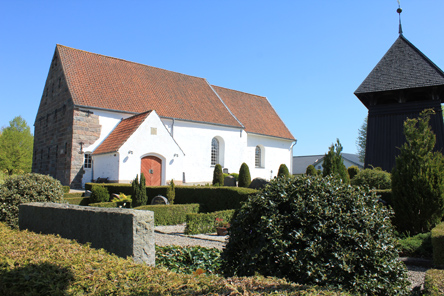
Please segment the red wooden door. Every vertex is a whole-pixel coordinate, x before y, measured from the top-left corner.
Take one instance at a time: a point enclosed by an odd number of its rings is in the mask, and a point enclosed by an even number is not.
[[[161,185],[162,163],[161,159],[158,158],[154,156],[148,156],[143,158],[142,157],[141,166],[141,173],[143,173],[146,179],[146,186],[159,186]]]

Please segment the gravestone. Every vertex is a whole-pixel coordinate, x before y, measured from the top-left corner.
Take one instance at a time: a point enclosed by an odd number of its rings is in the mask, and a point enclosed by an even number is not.
[[[163,196],[159,195],[155,197],[154,197],[151,202],[151,205],[168,205],[169,203],[167,198]]]
[[[226,176],[224,179],[224,186],[231,186],[235,187],[236,185],[236,179],[232,176]]]
[[[267,180],[257,177],[259,178],[254,178],[250,184],[249,188],[256,189],[261,189],[265,187],[269,182]]]

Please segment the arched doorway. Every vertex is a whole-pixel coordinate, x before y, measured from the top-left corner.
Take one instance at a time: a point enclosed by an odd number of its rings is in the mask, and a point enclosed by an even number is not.
[[[147,156],[142,158],[141,163],[141,173],[143,173],[146,179],[146,186],[160,186],[161,184],[162,168],[162,161],[160,158],[153,156]]]

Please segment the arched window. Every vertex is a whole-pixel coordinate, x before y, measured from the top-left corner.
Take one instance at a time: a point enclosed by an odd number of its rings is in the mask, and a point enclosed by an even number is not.
[[[258,168],[262,167],[263,166],[262,161],[262,151],[260,147],[258,146],[256,146],[255,153],[255,167]]]
[[[213,138],[212,140],[211,149],[211,165],[214,166],[219,163],[219,142],[217,138]]]

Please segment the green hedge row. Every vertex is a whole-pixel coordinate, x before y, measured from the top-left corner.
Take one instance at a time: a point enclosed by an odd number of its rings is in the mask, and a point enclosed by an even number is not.
[[[65,193],[69,193],[70,189],[70,186],[62,186],[63,192]]]
[[[131,206],[131,202],[125,202],[125,206],[124,207],[123,202],[102,202],[100,203],[90,203],[89,206],[94,207],[112,208],[123,207],[130,208]]]
[[[428,295],[433,296],[444,295],[444,270],[433,269],[429,269],[430,270],[427,270],[425,275],[424,290],[424,294],[422,295]]]
[[[198,203],[202,205],[201,212],[213,212],[240,208],[242,202],[246,201],[250,195],[253,195],[258,191],[254,189],[233,187],[202,187],[180,186],[176,186],[176,192],[175,203],[177,204]]]
[[[87,197],[65,197],[64,200],[68,202],[70,204],[76,205],[87,206],[89,205],[89,198]]]
[[[228,187],[214,187],[192,186],[175,186],[175,204],[182,204],[197,203],[201,204],[201,212],[212,212],[240,208],[241,203],[247,200],[249,196],[255,194],[257,190],[248,188]],[[130,184],[109,183],[88,183],[84,186],[86,190],[91,190],[93,185],[101,185],[107,188],[110,194],[117,193],[115,194],[123,193],[126,195],[132,195],[132,189]],[[167,190],[169,186],[153,186],[147,188],[148,204],[150,204],[153,198],[158,195],[167,196]]]
[[[431,235],[433,250],[433,260],[435,265],[440,267],[444,267],[444,222],[442,222],[433,229],[432,228]]]
[[[208,233],[212,233],[216,232],[216,227],[215,222],[216,218],[223,219],[224,222],[230,223],[232,217],[234,213],[234,210],[227,210],[223,211],[219,211],[210,213],[191,213],[186,215],[186,223],[185,234],[195,234]]]
[[[198,213],[200,208],[200,204],[175,204],[171,205],[152,205],[140,206],[133,209],[140,210],[148,210],[154,212],[155,225],[173,225],[185,223],[186,219],[186,215],[190,213]]]

